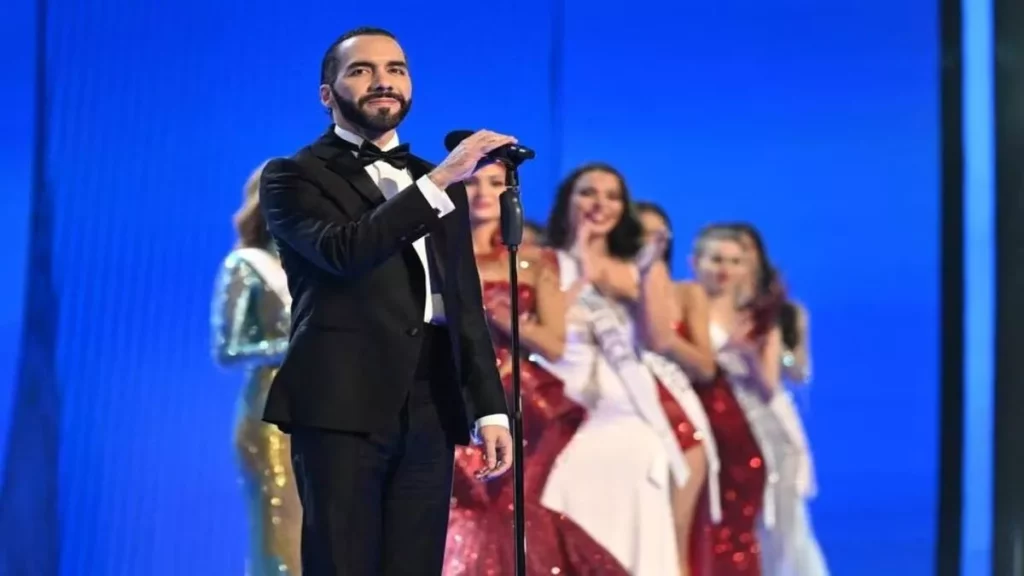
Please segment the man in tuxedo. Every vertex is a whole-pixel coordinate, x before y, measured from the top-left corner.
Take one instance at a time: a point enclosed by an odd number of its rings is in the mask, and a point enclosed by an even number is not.
[[[466,139],[437,167],[409,153],[408,145],[399,145],[396,130],[411,105],[411,82],[404,52],[392,34],[382,29],[360,28],[347,33],[330,46],[322,62],[320,96],[335,122],[324,135],[292,157],[272,160],[263,170],[260,201],[271,232],[277,242],[294,302],[290,349],[270,389],[263,418],[291,433],[293,463],[303,508],[302,565],[304,576],[438,576],[443,561],[455,445],[468,443],[473,428],[487,454],[481,480],[501,474],[511,467],[512,449],[505,397],[483,312],[480,283],[471,248],[466,191],[461,184],[489,152],[516,139],[484,130]]]

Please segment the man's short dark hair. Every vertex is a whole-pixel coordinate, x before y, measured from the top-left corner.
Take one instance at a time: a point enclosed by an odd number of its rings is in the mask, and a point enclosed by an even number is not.
[[[383,36],[397,41],[396,35],[385,29],[376,27],[363,26],[350,30],[342,35],[331,44],[324,54],[321,65],[321,84],[333,85],[340,71],[341,62],[337,50],[338,46],[349,39],[360,36]]]

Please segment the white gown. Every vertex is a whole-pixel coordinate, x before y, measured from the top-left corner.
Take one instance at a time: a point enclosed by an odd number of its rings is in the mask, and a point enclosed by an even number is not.
[[[759,520],[759,539],[762,551],[761,558],[763,576],[829,576],[829,572],[811,525],[806,501],[816,493],[813,463],[802,421],[788,391],[779,391],[766,403],[755,395],[745,394],[743,390],[735,390],[741,401],[741,405],[750,406],[757,404],[755,410],[747,411],[748,421],[765,458],[768,475],[765,497],[765,508]],[[723,349],[728,339],[728,331],[713,322],[711,328],[712,343],[716,350]]]
[[[588,408],[587,419],[555,463],[542,496],[543,505],[568,516],[615,557],[634,576],[673,576],[678,574],[679,561],[670,502],[672,462],[680,462],[681,454],[670,454],[671,446],[678,445],[666,421],[652,423],[645,406],[637,406],[636,395],[630,392],[629,386],[649,386],[656,400],[654,377],[640,378],[641,382],[624,382],[606,359],[590,331],[585,309],[572,305],[567,318],[567,347],[561,362],[548,364],[548,368],[564,382],[566,395]],[[573,283],[578,273],[575,261],[559,253],[563,290]],[[631,321],[624,310],[620,310],[623,323]]]
[[[776,512],[773,525],[769,526],[762,522],[759,533],[762,549],[763,576],[829,576],[827,565],[813,530],[807,503],[816,493],[813,463],[803,424],[790,393],[784,390],[775,395],[771,402],[772,411],[777,414],[789,432],[789,436],[799,448],[795,451],[788,451],[779,463],[779,480],[775,489]]]

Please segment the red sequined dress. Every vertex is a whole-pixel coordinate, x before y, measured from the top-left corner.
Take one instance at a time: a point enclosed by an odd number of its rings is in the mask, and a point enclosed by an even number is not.
[[[733,394],[730,384],[721,373],[712,382],[696,385],[695,389],[706,411],[717,446],[720,468],[718,480],[721,494],[721,520],[717,525],[710,519],[706,486],[702,498],[704,505],[698,507],[691,532],[690,555],[691,576],[761,576],[760,547],[757,537],[756,522],[763,505],[766,482],[766,474],[763,458],[757,442],[744,413]],[[690,442],[692,426],[688,427],[677,427],[681,442]],[[679,324],[676,330],[682,338],[689,338],[687,326]],[[674,426],[678,417],[670,406],[666,405],[666,412]]]
[[[585,409],[564,396],[562,382],[534,363],[523,357],[521,364],[521,382],[525,444],[525,486],[527,549],[527,574],[534,576],[558,574],[572,576],[628,576],[618,561],[571,520],[542,506],[540,500],[547,478],[556,458],[572,437],[586,416]],[[512,472],[486,483],[477,480],[473,474],[483,466],[479,450],[474,447],[459,447],[456,454],[452,499],[443,576],[500,576],[513,574],[514,564]],[[495,336],[494,344],[500,373],[508,393],[511,387],[511,354],[508,339]],[[483,288],[484,306],[503,305],[508,302],[509,286],[508,282],[485,282]],[[537,308],[533,286],[521,285],[519,295],[521,317],[533,317]]]
[[[702,444],[700,433],[684,410],[663,383],[659,381],[657,383],[659,399],[663,409],[674,431],[681,448],[685,452]],[[681,337],[688,339],[688,332],[684,323],[677,323],[676,330]]]

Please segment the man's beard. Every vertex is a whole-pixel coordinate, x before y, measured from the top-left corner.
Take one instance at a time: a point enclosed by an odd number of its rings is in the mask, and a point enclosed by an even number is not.
[[[355,102],[345,99],[332,88],[331,90],[339,113],[343,119],[369,134],[382,134],[396,128],[402,121],[408,113],[411,106],[411,100],[406,100],[402,95],[392,92],[378,92],[367,94]],[[371,113],[364,111],[363,107],[373,99],[383,97],[394,99],[399,105],[398,110],[393,113],[383,108]]]

